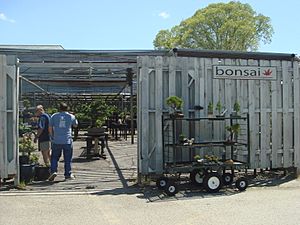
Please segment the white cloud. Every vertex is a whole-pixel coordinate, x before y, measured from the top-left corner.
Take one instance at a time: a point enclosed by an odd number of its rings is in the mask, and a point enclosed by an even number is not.
[[[15,20],[7,18],[5,14],[4,13],[0,13],[0,20],[12,23],[16,22],[15,21]]]
[[[161,17],[164,19],[166,19],[170,17],[170,16],[171,15],[166,12],[160,12],[159,15]]]

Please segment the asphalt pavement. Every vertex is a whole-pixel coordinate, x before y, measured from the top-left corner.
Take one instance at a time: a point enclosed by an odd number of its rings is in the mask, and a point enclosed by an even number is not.
[[[225,224],[286,225],[300,225],[300,179],[294,179],[291,175],[280,172],[271,172],[265,171],[252,179],[246,191],[240,192],[233,186],[222,188],[219,193],[211,194],[207,193],[202,189],[193,187],[188,183],[180,185],[179,193],[172,197],[168,196],[162,191],[157,189],[154,182],[145,182],[141,185],[136,185],[136,144],[131,145],[129,140],[110,140],[108,149],[106,149],[107,159],[97,158],[89,160],[79,156],[84,149],[84,142],[77,141],[75,146],[73,167],[77,180],[63,181],[63,160],[59,165],[60,170],[56,182],[35,182],[27,185],[25,190],[20,190],[8,185],[2,186],[0,190],[0,225],[39,224],[43,225],[62,224],[69,225],[83,224],[90,225],[95,224],[108,225],[112,224],[129,225],[151,224],[196,225]]]
[[[49,225],[56,225],[58,224],[69,225],[83,224],[88,225],[96,224],[107,225],[117,224],[124,225],[155,225],[159,224],[164,225],[197,225],[201,224],[210,225],[221,224],[226,225],[233,224],[238,225],[242,224],[253,225],[299,225],[300,217],[300,181],[299,179],[287,184],[270,187],[255,187],[249,188],[244,192],[219,193],[215,194],[199,193],[184,197],[171,197],[165,196],[162,192],[150,200],[144,192],[129,194],[105,194],[101,193],[67,192],[30,193],[24,194],[20,193],[0,194],[0,225],[7,225],[36,224]]]

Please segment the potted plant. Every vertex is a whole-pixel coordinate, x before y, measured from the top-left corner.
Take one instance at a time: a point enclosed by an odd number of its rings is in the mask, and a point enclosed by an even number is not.
[[[22,154],[23,158],[25,155],[28,159],[25,163],[20,161],[20,180],[26,183],[28,183],[33,180],[39,181],[44,180],[46,180],[50,175],[49,167],[43,166],[39,164],[39,155],[33,152],[37,150],[30,136],[24,135],[20,140],[19,146],[19,150]]]
[[[201,157],[201,156],[197,154],[197,155],[194,156],[194,160],[198,163],[202,163],[200,164],[204,163],[204,159],[202,158]]]
[[[171,96],[166,99],[166,103],[171,109],[170,117],[174,118],[177,117],[182,117],[184,116],[182,112],[181,112],[183,104],[183,100],[180,98],[176,96]]]
[[[236,101],[234,104],[232,115],[233,116],[238,116],[240,111],[240,104]]]
[[[31,153],[29,156],[29,163],[31,164],[38,165],[39,163],[39,155],[35,153]]]
[[[181,133],[179,136],[179,140],[178,138],[180,144],[183,144],[187,139],[184,134]]]
[[[46,110],[46,112],[50,115],[51,115],[59,111],[58,108],[54,107],[48,107]]]
[[[23,162],[21,158],[19,158],[20,164],[20,181],[27,183],[34,179],[34,173],[36,164],[35,164],[38,159],[38,156],[30,153],[34,152],[36,149],[36,147],[34,145],[30,135],[22,135],[24,136],[19,139],[19,152],[23,155],[20,155],[29,159]]]
[[[213,114],[214,106],[212,102],[209,102],[208,106],[208,110],[207,113],[208,111],[208,116],[212,116]]]
[[[237,136],[240,132],[240,124],[236,123],[238,124],[234,124],[230,126],[226,126],[226,130],[229,131],[230,135],[227,138],[227,142],[232,143],[237,140]]]
[[[22,135],[24,136],[19,139],[19,152],[22,154],[19,156],[19,160],[20,164],[29,164],[30,162],[30,154],[36,150],[36,147],[34,145],[32,140],[30,136],[26,135]]]
[[[41,165],[37,164],[35,167],[34,178],[35,181],[44,181],[48,179],[50,175],[50,167],[49,167],[45,165]]]
[[[222,108],[222,105],[220,101],[218,101],[216,105],[216,108],[215,108],[218,112],[218,116],[221,116],[223,106]]]
[[[27,125],[20,121],[19,124],[19,137],[23,137],[24,134],[27,133],[31,132],[31,128]]]

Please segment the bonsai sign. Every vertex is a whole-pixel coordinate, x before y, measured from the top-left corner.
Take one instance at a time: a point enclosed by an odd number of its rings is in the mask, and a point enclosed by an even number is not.
[[[213,66],[213,78],[222,79],[260,79],[271,80],[275,80],[277,79],[276,72],[276,67],[253,66],[230,66],[217,65]]]

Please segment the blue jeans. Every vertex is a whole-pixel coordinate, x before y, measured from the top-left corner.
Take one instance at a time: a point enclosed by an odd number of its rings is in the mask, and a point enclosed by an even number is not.
[[[65,172],[64,175],[65,177],[69,177],[71,174],[71,164],[73,153],[73,145],[71,144],[58,144],[52,143],[51,163],[51,173],[57,172],[58,164],[58,162],[61,156],[62,151],[63,152],[64,160],[64,168]]]

